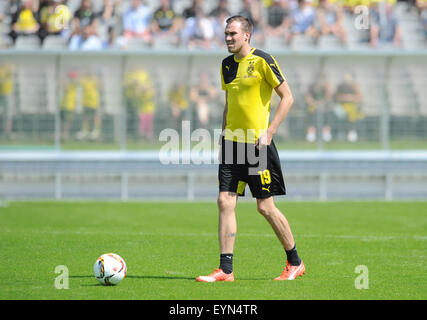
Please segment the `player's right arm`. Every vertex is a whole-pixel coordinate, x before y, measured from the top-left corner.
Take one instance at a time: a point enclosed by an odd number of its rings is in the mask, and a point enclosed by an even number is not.
[[[226,122],[228,110],[228,94],[226,90],[225,92],[225,104],[223,114],[222,126],[222,130],[220,138],[219,144],[221,144],[222,138],[225,134]]]
[[[222,127],[222,131],[220,136],[219,143],[221,146],[222,138],[225,137],[225,130],[227,126],[228,103],[228,93],[224,79],[223,71],[223,67],[225,64],[226,59],[224,60],[223,60],[220,68],[221,84],[221,89],[224,90],[225,94],[225,101],[223,114]]]
[[[222,130],[223,134],[224,132],[224,131],[226,127],[226,121],[228,110],[228,101],[227,103],[228,94],[226,90],[225,95],[225,105],[223,113]]]

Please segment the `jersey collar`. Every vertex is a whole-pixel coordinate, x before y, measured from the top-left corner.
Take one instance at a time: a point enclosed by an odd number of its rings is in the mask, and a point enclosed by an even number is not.
[[[246,59],[252,55],[252,53],[257,49],[255,48],[251,48],[250,52],[244,57],[241,59],[237,59],[235,55],[234,56],[234,61],[239,63],[240,62],[244,61]]]

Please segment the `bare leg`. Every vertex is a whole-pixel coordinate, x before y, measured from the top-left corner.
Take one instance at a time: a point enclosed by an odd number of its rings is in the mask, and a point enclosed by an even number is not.
[[[258,210],[266,219],[272,227],[276,235],[282,244],[285,250],[291,250],[295,246],[295,242],[288,222],[282,212],[276,207],[274,202],[273,197],[270,197],[266,199],[257,199],[257,206]]]
[[[238,196],[236,193],[228,192],[220,192],[218,198],[219,219],[218,230],[218,234],[220,250],[220,263],[219,268],[215,269],[212,274],[205,276],[200,276],[196,278],[196,281],[201,282],[232,281],[234,281],[234,274],[232,268],[234,245],[237,227],[236,226],[235,208]]]
[[[238,196],[236,193],[226,192],[220,192],[219,195],[218,200],[219,218],[218,231],[220,250],[220,254],[227,253],[233,253],[234,249],[234,245],[237,228],[236,218],[235,213],[235,209],[237,201]]]

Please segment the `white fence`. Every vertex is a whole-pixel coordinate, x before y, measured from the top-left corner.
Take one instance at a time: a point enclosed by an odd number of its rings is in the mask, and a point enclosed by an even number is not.
[[[0,196],[5,199],[79,199],[154,200],[176,199],[187,200],[213,200],[218,194],[216,155],[205,158],[202,164],[161,164],[158,152],[92,152],[3,152],[0,157]],[[304,152],[280,152],[287,190],[287,196],[278,199],[306,200],[375,199],[427,199],[427,151],[386,152],[382,151]]]

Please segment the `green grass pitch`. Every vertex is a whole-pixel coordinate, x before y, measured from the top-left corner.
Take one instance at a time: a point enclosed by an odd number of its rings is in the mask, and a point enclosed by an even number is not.
[[[292,227],[299,252],[306,265],[306,275],[294,281],[272,281],[283,270],[285,259],[284,251],[267,222],[256,212],[254,201],[239,201],[237,208],[238,231],[236,240],[234,269],[236,281],[232,283],[196,283],[195,276],[209,273],[218,266],[217,211],[215,202],[190,203],[46,202],[21,202],[1,203],[0,210],[0,299],[156,299],[163,300],[186,299],[197,300],[248,299],[253,300],[280,299],[427,299],[427,261],[426,257],[427,237],[427,202],[277,202],[278,207],[285,213]],[[125,259],[128,267],[127,277],[118,286],[102,287],[93,276],[93,264],[98,256],[108,252],[117,253]],[[69,289],[55,289],[55,278],[62,275],[54,272],[57,265],[65,265],[69,272]],[[357,289],[355,285],[362,274],[354,272],[359,265],[367,266],[367,289]]]

